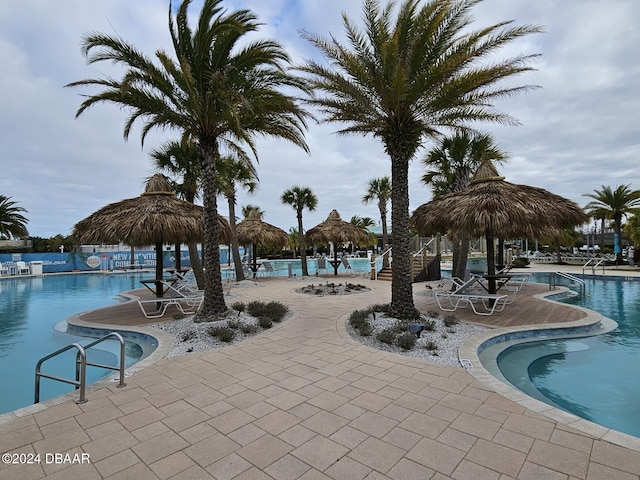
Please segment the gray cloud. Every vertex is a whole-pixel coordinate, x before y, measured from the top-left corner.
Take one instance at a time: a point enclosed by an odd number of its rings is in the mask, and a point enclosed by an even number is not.
[[[140,194],[145,177],[153,173],[148,151],[172,136],[170,132],[154,132],[141,148],[138,127],[124,143],[121,130],[127,113],[111,105],[97,106],[77,120],[73,118],[85,91],[62,88],[68,82],[108,74],[117,76],[117,69],[109,65],[87,66],[80,52],[81,36],[95,31],[119,35],[150,56],[159,48],[171,51],[167,25],[168,1],[151,0],[111,0],[107,2],[24,0],[6,3],[0,11],[0,56],[4,68],[0,79],[0,158],[2,162],[0,193],[10,196],[27,210],[31,235],[68,234],[74,223],[105,204]],[[475,7],[473,28],[512,18],[518,24],[544,25],[546,33],[524,39],[499,52],[503,55],[543,53],[535,63],[537,71],[521,76],[517,82],[542,86],[528,94],[502,100],[497,106],[520,120],[520,127],[484,125],[478,128],[491,134],[512,156],[500,169],[510,182],[539,186],[583,204],[589,200],[582,196],[604,185],[628,184],[640,189],[638,124],[640,75],[637,47],[640,42],[640,17],[635,0],[539,0],[535,1],[487,0]],[[331,209],[337,208],[345,220],[356,214],[378,218],[377,206],[361,204],[369,179],[390,174],[390,163],[377,139],[335,135],[338,125],[311,124],[307,137],[311,155],[283,142],[270,140],[259,142],[259,189],[254,195],[240,194],[239,205],[258,204],[266,213],[266,220],[285,229],[296,225],[294,210],[279,201],[281,193],[294,185],[309,185],[319,198],[317,211],[304,214],[307,229],[325,219]],[[343,38],[341,10],[356,22],[361,19],[361,2],[332,0],[280,1],[235,0],[224,3],[229,8],[252,8],[265,24],[258,35],[277,39],[285,46],[296,63],[318,54],[298,35],[298,29]],[[431,192],[420,184],[422,151],[410,166],[410,204],[412,209],[431,198]],[[221,213],[226,213],[226,201],[219,200]]]

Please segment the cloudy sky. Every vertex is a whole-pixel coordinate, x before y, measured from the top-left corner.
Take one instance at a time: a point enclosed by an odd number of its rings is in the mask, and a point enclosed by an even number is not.
[[[90,32],[115,33],[150,56],[159,48],[171,51],[168,33],[168,0],[25,0],[3,3],[0,13],[0,166],[0,194],[8,196],[27,210],[29,234],[36,236],[68,235],[76,222],[109,203],[139,195],[146,177],[154,173],[148,152],[172,135],[168,132],[156,132],[141,146],[138,127],[126,143],[121,132],[127,114],[111,104],[98,105],[75,120],[75,113],[82,99],[83,90],[64,88],[66,83],[115,73],[109,65],[88,66],[80,52],[81,36]],[[474,9],[476,28],[505,20],[544,26],[546,33],[527,38],[504,49],[504,55],[542,53],[534,65],[537,70],[521,76],[518,81],[542,87],[525,95],[502,101],[498,106],[522,122],[518,127],[487,125],[482,127],[511,157],[499,170],[510,181],[544,188],[584,205],[589,200],[582,195],[608,185],[628,184],[640,190],[640,53],[640,11],[635,0],[486,0]],[[309,186],[318,197],[317,211],[304,213],[306,229],[324,220],[335,207],[346,221],[353,215],[379,217],[375,204],[363,205],[361,200],[370,179],[390,174],[390,163],[376,139],[336,136],[337,125],[311,124],[307,136],[311,154],[282,142],[272,140],[259,142],[259,187],[255,195],[240,194],[238,204],[257,204],[266,212],[265,220],[287,230],[296,224],[294,209],[279,202],[280,194],[293,185]],[[341,11],[357,21],[361,16],[360,0],[226,0],[225,6],[253,9],[265,25],[259,34],[278,40],[298,63],[318,55],[310,45],[299,38],[299,29],[342,38]],[[434,145],[428,143],[411,165],[410,202],[412,210],[432,197],[429,189],[420,184],[422,155]],[[220,213],[227,214],[226,202],[220,201]],[[199,2],[195,0],[191,11],[198,12]]]

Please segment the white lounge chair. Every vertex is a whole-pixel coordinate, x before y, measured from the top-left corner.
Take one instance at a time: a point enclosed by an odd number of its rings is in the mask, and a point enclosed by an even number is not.
[[[327,261],[325,257],[321,257],[317,259],[316,273],[320,273],[320,270],[324,270],[328,274]]]
[[[266,261],[262,263],[262,269],[263,267],[262,273],[261,271],[262,276],[270,276],[276,273],[272,265],[269,261]]]
[[[480,315],[490,315],[496,312],[502,311],[508,302],[509,295],[505,294],[490,294],[483,290],[478,277],[472,276],[468,281],[458,286],[456,290],[452,292],[439,291],[435,293],[436,300],[440,309],[444,311],[455,311],[459,308],[465,308],[470,305],[475,314]]]
[[[146,318],[159,318],[164,316],[169,306],[174,305],[183,315],[194,315],[199,308],[204,298],[205,297],[201,297],[197,305],[188,299],[175,297],[164,297],[160,298],[148,299],[144,300],[138,299],[137,301],[143,313]],[[191,309],[192,310],[185,310],[185,306]],[[153,307],[150,310],[149,307]]]
[[[346,256],[343,256],[341,260],[342,264],[347,272],[351,274],[351,275],[355,275],[355,271],[350,264]]]

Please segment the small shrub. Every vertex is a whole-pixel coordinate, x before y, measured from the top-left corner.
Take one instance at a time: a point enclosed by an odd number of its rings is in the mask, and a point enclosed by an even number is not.
[[[373,327],[367,322],[363,323],[358,329],[359,332],[361,336],[368,337],[372,335],[373,331]]]
[[[227,327],[211,327],[206,331],[210,335],[216,337],[221,341],[226,342],[231,342],[235,336],[235,332],[231,329]]]
[[[528,266],[530,263],[529,259],[525,257],[517,257],[513,259],[513,266],[516,267],[520,268]]]
[[[267,317],[273,322],[280,322],[285,317],[288,312],[288,307],[280,302],[276,302],[274,301],[266,303],[258,301],[252,301],[247,306],[247,313],[257,318],[262,317]]]
[[[391,304],[376,304],[369,307],[369,310],[377,312],[380,312],[388,315],[391,311]]]
[[[273,322],[272,321],[269,317],[265,316],[259,316],[261,317],[257,317],[258,323],[259,326],[264,329],[268,329],[272,327],[273,326]]]
[[[421,323],[423,323],[425,328],[423,329],[426,331],[434,331],[436,328],[436,324],[434,320],[425,320]]]
[[[240,312],[244,312],[246,308],[245,304],[242,302],[234,302],[231,306],[232,309],[240,313]]]
[[[437,350],[437,344],[433,341],[427,341],[425,345],[425,349],[433,352]]]
[[[392,345],[396,337],[396,332],[391,328],[389,329],[385,329],[381,331],[376,335],[376,339],[381,342],[387,344]]]
[[[453,326],[459,324],[459,320],[453,315],[449,315],[445,316],[443,321],[446,328],[447,327],[448,328]]]
[[[360,325],[365,324],[363,323],[368,323],[368,317],[370,313],[365,310],[356,310],[351,313],[348,321],[350,325],[354,328],[358,329]]]
[[[186,342],[193,339],[197,337],[197,335],[195,331],[189,330],[191,331],[187,331],[182,334],[181,339],[182,342]]]
[[[416,340],[416,335],[406,332],[396,337],[396,344],[400,347],[405,350],[409,350],[415,346]]]
[[[245,334],[253,334],[257,332],[258,330],[258,326],[254,324],[242,323],[241,323],[239,327],[241,331]]]
[[[433,311],[431,310],[427,312],[427,315],[431,318],[438,319],[440,315],[441,314],[437,311]]]
[[[227,321],[227,327],[231,329],[239,329],[242,322],[241,322],[237,320],[231,320]]]

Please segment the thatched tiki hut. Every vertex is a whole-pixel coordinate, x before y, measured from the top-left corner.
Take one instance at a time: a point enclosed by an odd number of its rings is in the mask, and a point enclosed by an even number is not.
[[[109,204],[74,225],[72,237],[75,244],[124,243],[133,247],[156,246],[156,296],[162,296],[162,286],[159,282],[163,276],[163,243],[186,243],[192,241],[202,242],[204,238],[203,218],[204,212],[203,208],[177,198],[172,190],[169,182],[164,175],[156,174],[148,180],[144,192],[138,197]],[[232,232],[225,218],[218,216],[222,241],[229,241]]]
[[[334,269],[334,273],[336,276],[340,262],[337,258],[337,243],[353,242],[356,246],[359,243],[366,243],[369,239],[367,232],[363,229],[341,219],[339,213],[334,208],[325,221],[308,230],[304,237],[312,243],[321,242],[330,242],[334,244],[334,258],[330,262]]]
[[[287,233],[283,230],[262,220],[259,212],[250,212],[247,218],[236,225],[236,231],[239,243],[246,245],[251,243],[252,247],[253,257],[251,267],[254,279],[259,266],[257,263],[257,258],[256,245],[265,245],[277,248],[281,248],[287,245],[289,240]]]
[[[493,164],[487,163],[479,167],[468,187],[461,191],[439,196],[417,208],[411,218],[412,224],[421,235],[441,233],[467,233],[471,235],[486,236],[487,244],[487,264],[490,293],[496,293],[496,280],[491,278],[495,273],[494,239],[521,237],[535,238],[556,236],[563,229],[574,227],[588,222],[588,217],[576,203],[540,188],[506,182],[503,177],[499,176]]]

